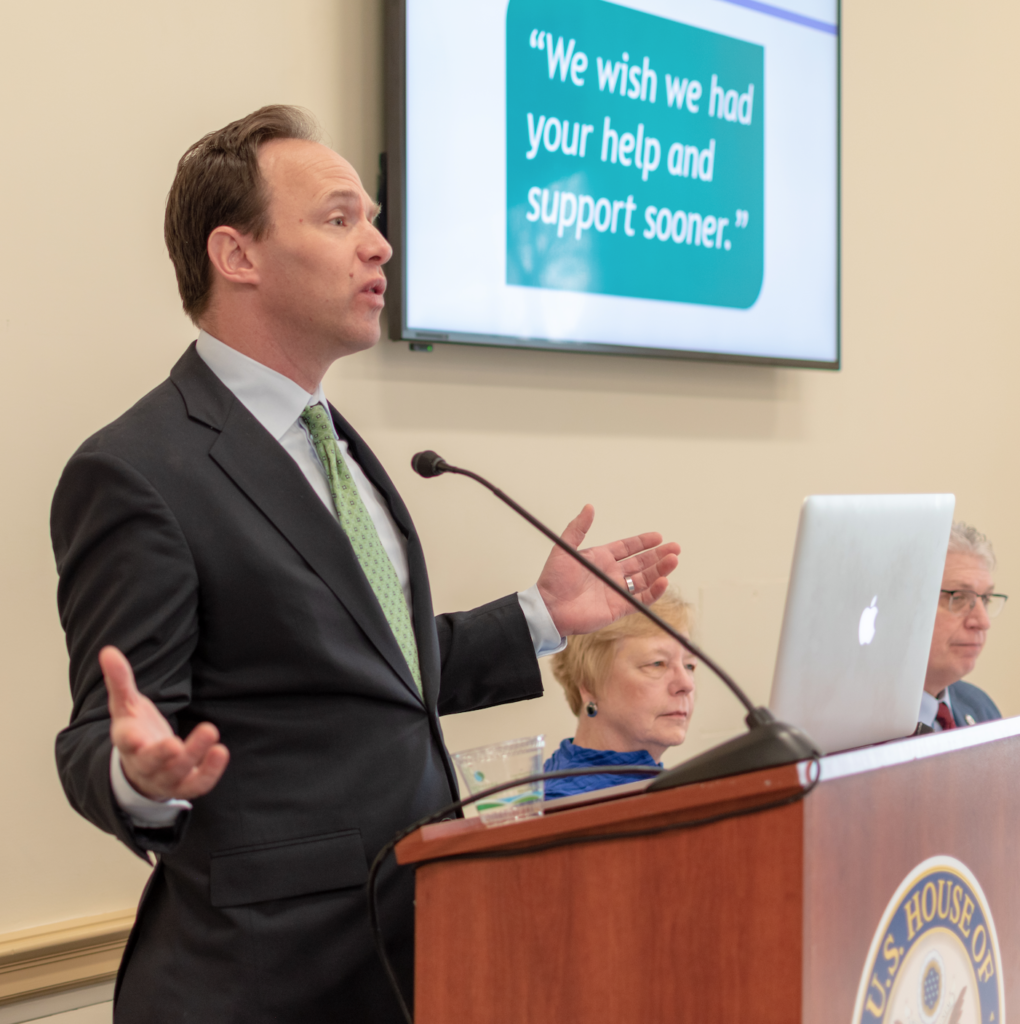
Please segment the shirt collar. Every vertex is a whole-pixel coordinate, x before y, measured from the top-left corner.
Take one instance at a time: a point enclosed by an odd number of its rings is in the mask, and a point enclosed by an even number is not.
[[[918,721],[930,727],[934,724],[938,710],[939,702],[937,698],[931,695],[928,691],[924,690],[921,695],[921,701],[918,716]]]
[[[219,379],[278,442],[295,423],[309,404],[320,403],[328,410],[321,383],[311,395],[289,378],[241,353],[201,330],[196,345],[197,353]]]
[[[933,696],[926,690],[922,691],[920,708],[917,720],[931,727],[935,721],[940,703],[945,703],[951,714],[952,712],[949,689],[947,686],[937,697]]]

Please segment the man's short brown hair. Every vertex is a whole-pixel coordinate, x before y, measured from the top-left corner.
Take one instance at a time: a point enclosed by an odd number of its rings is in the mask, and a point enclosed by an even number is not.
[[[212,284],[211,267],[207,252],[208,237],[217,226],[228,226],[260,240],[270,229],[267,191],[258,164],[258,150],[262,143],[275,139],[318,140],[318,126],[308,112],[289,105],[270,105],[201,138],[184,153],[178,164],[176,174],[167,199],[164,228],[165,241],[174,267],[184,310],[195,323],[208,306]]]

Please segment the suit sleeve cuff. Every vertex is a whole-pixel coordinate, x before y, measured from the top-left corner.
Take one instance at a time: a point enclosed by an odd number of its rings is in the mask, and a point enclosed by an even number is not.
[[[191,803],[185,800],[171,799],[160,801],[153,800],[138,793],[126,778],[117,748],[113,746],[110,763],[110,780],[113,793],[119,807],[125,812],[136,827],[146,829],[161,829],[173,826],[182,812],[192,809]]]
[[[559,634],[536,584],[528,590],[518,593],[517,597],[528,626],[536,657],[543,657],[557,653],[565,648],[567,640]]]

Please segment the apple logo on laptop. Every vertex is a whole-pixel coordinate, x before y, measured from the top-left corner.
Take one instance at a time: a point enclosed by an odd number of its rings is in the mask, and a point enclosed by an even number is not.
[[[864,609],[860,617],[858,634],[860,646],[871,644],[876,632],[875,623],[878,612],[877,603],[877,594],[872,599],[870,606]]]

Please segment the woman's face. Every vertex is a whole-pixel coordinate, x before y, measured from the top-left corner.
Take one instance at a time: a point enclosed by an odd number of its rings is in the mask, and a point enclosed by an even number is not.
[[[655,760],[660,760],[665,749],[683,743],[693,710],[695,684],[693,675],[697,662],[678,642],[665,635],[647,637],[630,637],[617,641],[614,661],[609,676],[596,701],[598,712],[594,720],[581,714],[581,724],[594,727],[584,730],[589,741],[579,745],[622,751],[647,750]],[[582,688],[585,703],[594,698]]]

